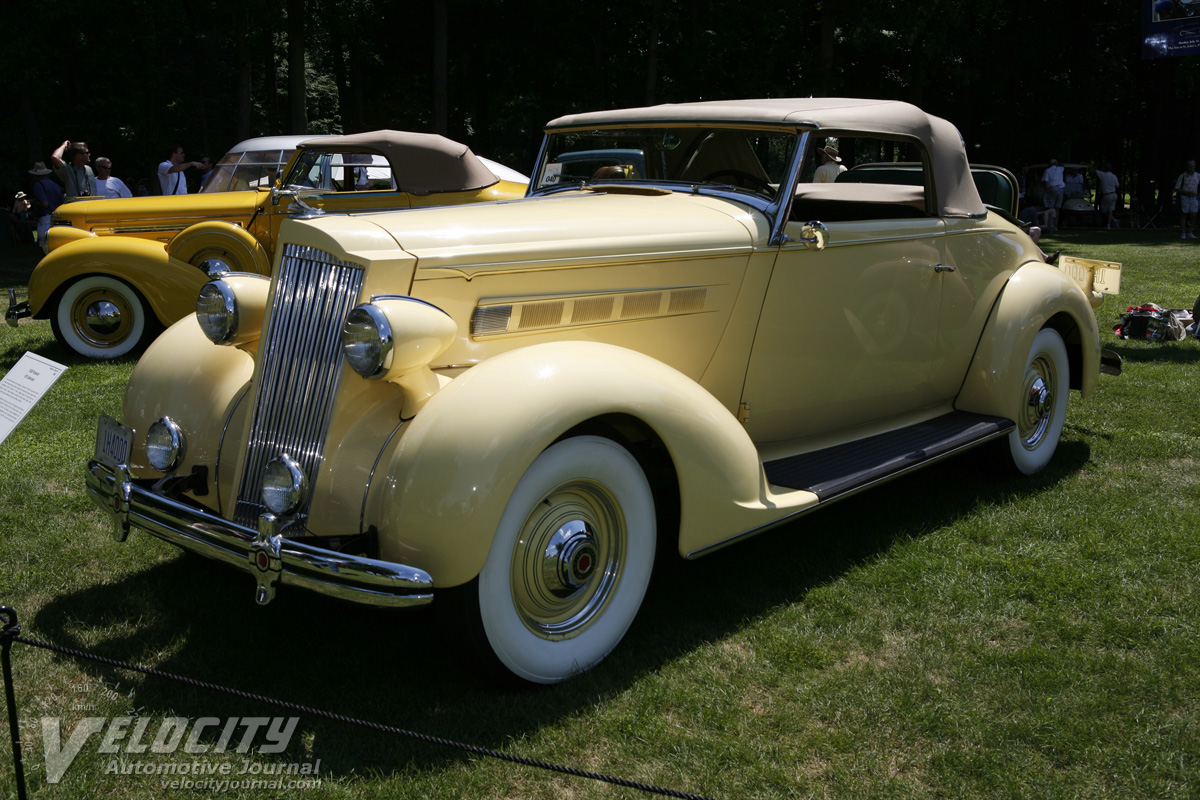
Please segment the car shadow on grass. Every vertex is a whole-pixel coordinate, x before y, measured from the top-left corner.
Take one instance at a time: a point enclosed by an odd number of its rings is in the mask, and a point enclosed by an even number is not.
[[[1119,344],[1108,344],[1106,348],[1117,353],[1125,363],[1165,363],[1188,364],[1200,362],[1200,341],[1190,338],[1176,342],[1146,343],[1124,340]]]
[[[195,556],[182,555],[115,582],[56,597],[27,622],[24,635],[236,689],[437,737],[502,750],[528,734],[625,692],[635,681],[700,648],[737,632],[753,619],[783,605],[803,602],[810,591],[835,581],[851,569],[888,551],[896,542],[935,531],[984,506],[1005,504],[1020,496],[1039,493],[1081,469],[1091,456],[1087,442],[1063,442],[1051,467],[1031,479],[999,476],[994,468],[995,452],[984,448],[918,472],[694,562],[670,559],[656,575],[638,618],[617,650],[599,667],[559,686],[523,691],[497,688],[483,680],[445,644],[458,633],[430,609],[396,613],[359,607],[282,586],[270,606],[255,605],[253,580],[246,574]],[[78,660],[79,668],[101,681],[136,686],[128,701],[140,714],[200,717],[299,715],[302,722],[291,749],[308,740],[310,750],[278,756],[277,761],[319,757],[330,775],[387,774],[397,770],[437,771],[476,756],[154,677],[144,677],[90,661]],[[101,639],[92,649],[83,642]]]

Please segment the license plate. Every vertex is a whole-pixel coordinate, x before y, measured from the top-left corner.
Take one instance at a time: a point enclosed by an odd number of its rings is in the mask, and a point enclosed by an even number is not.
[[[95,460],[112,468],[128,466],[134,433],[133,429],[105,415],[99,415],[95,454]]]

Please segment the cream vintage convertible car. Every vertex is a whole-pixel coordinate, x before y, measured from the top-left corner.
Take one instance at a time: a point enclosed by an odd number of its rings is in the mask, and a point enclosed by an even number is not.
[[[258,148],[225,156],[200,194],[119,199],[90,199],[65,204],[54,212],[48,251],[29,279],[29,301],[18,304],[12,293],[6,319],[13,326],[23,317],[48,318],[60,343],[81,356],[103,359],[119,357],[147,344],[163,327],[194,311],[196,294],[212,273],[231,270],[269,274],[280,225],[297,205],[320,210],[357,213],[510,199],[524,196],[528,180],[512,170],[474,155],[467,146],[436,135],[383,130],[346,136],[313,138],[279,137],[258,141]],[[277,185],[278,159],[285,152],[293,153]]]
[[[1046,260],[1024,232],[982,202],[955,126],[904,103],[845,99],[775,99],[671,105],[565,116],[548,124],[527,200],[379,215],[299,214],[281,225],[272,276],[229,273],[201,289],[196,309],[152,344],[132,374],[120,420],[101,418],[87,491],[114,518],[118,539],[134,528],[252,573],[259,604],[303,588],[371,606],[400,607],[441,603],[458,615],[460,630],[498,673],[531,682],[557,682],[596,665],[618,644],[640,608],[657,554],[697,558],[901,474],[986,442],[1023,474],[1043,469],[1059,443],[1071,387],[1086,397],[1103,369],[1119,373],[1119,359],[1102,355],[1089,287]],[[814,184],[815,153],[835,140],[843,161],[872,165]],[[1098,285],[1120,265],[1077,261],[1072,268]]]

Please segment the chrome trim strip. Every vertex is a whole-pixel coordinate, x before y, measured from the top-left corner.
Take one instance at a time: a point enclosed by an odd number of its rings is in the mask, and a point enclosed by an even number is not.
[[[935,457],[910,465],[905,468],[822,501],[794,512],[764,525],[737,534],[721,541],[684,554],[686,559],[691,560],[717,551],[737,542],[791,522],[811,512],[913,472],[940,461],[957,455],[992,440],[1009,434],[1013,428],[1008,428],[974,440],[969,443]]]
[[[386,453],[391,442],[406,424],[407,420],[401,419],[386,440],[380,450],[373,464],[364,487],[362,503],[360,511],[360,521],[359,530],[362,531],[366,530],[366,508],[371,487],[374,477],[383,457],[384,453]]]
[[[110,515],[118,529],[132,527],[193,552],[251,572],[255,569],[250,559],[251,547],[257,537],[256,530],[226,520],[204,509],[160,495],[100,462],[89,460],[86,475],[87,495]],[[400,564],[336,552],[283,538],[280,551],[283,583],[363,605],[392,608],[426,605],[432,601],[433,578],[425,571]],[[123,499],[114,507],[113,500],[119,497]]]
[[[224,503],[221,493],[220,484],[221,470],[221,460],[220,455],[223,451],[230,424],[238,409],[250,390],[249,381],[241,390],[231,405],[231,409],[223,424],[217,450],[218,456],[215,460],[213,472],[213,486],[218,508],[224,508]]]

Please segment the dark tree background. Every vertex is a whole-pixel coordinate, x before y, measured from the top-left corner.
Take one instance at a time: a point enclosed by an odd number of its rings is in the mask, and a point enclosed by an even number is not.
[[[86,139],[93,155],[113,158],[116,174],[131,184],[153,172],[172,144],[183,143],[190,158],[221,155],[231,144],[250,136],[283,133],[346,133],[385,127],[443,133],[519,170],[529,172],[543,122],[569,112],[667,102],[733,98],[842,95],[908,100],[959,125],[974,161],[1013,167],[1048,161],[1112,162],[1124,183],[1146,198],[1155,186],[1172,181],[1184,159],[1196,155],[1200,88],[1195,58],[1141,60],[1139,2],[1120,0],[1065,3],[1025,0],[970,4],[945,0],[859,0],[855,3],[703,0],[574,3],[546,0],[392,0],[109,0],[104,3],[0,0],[0,64],[6,77],[5,124],[0,127],[0,192],[28,188],[32,161],[45,161],[63,139]]]

